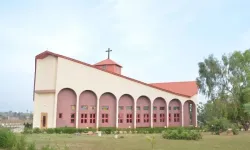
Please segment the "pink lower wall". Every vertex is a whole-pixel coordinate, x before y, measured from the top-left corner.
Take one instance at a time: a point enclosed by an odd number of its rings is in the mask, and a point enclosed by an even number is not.
[[[133,128],[134,116],[133,111],[134,113],[134,101],[132,97],[133,96],[131,96],[127,94],[126,94],[122,96],[121,97],[119,100],[118,111],[119,109],[118,119],[119,117],[118,122],[118,127],[121,128],[129,128],[129,127]],[[132,110],[131,108],[132,106]]]
[[[190,100],[191,101],[187,101],[185,102],[183,108],[184,106],[183,110],[184,108],[184,125],[185,127],[192,126],[196,126],[196,106],[194,102]],[[192,105],[192,111],[190,111],[189,105]],[[191,117],[192,115],[192,119]]]
[[[99,108],[99,127],[116,127],[116,97],[111,93],[105,93],[100,97]],[[104,107],[108,107],[108,110],[103,110],[102,108]]]
[[[150,127],[151,121],[150,122],[151,118],[150,114],[151,110],[151,107],[149,98],[145,96],[142,96],[138,98],[137,103],[137,107],[141,108],[138,111],[138,108],[135,109],[137,109],[136,118],[137,124],[136,122],[137,127]],[[148,107],[148,110],[144,110],[144,107]],[[145,119],[146,116],[149,119]],[[138,118],[139,120],[141,122],[138,122]],[[139,114],[139,118],[138,116]]]
[[[96,126],[96,116],[97,108],[96,110],[97,102],[97,98],[96,94],[92,91],[91,91],[88,90],[81,93],[79,99],[79,107],[78,124],[78,128],[83,128],[90,127],[95,128]]]
[[[153,127],[162,127],[167,126],[167,124],[166,119],[167,119],[166,115],[166,111],[167,107],[165,106],[167,106],[165,100],[162,98],[156,98],[153,103]]]
[[[181,106],[181,102],[177,99],[171,100],[168,107],[163,98],[156,98],[153,102],[153,116],[152,120],[153,124],[153,127],[162,127],[167,126],[167,119],[169,122],[169,127],[182,126],[182,111],[184,115],[183,123],[186,127],[191,125],[195,126],[197,121],[196,118],[196,106],[194,102],[190,100],[185,102],[183,106],[183,111]],[[118,128],[125,128],[134,127],[134,118],[136,117],[136,121],[141,121],[136,123],[136,127],[150,127],[151,123],[151,104],[149,98],[145,96],[142,96],[137,99],[137,105],[140,109],[134,107],[134,98],[130,95],[126,94],[120,97],[118,105]],[[71,89],[65,88],[58,93],[57,100],[56,127],[76,127],[76,108],[77,97],[75,92]],[[79,95],[78,122],[78,127],[83,128],[90,127],[95,128],[97,123],[97,95],[92,91],[88,90],[83,92]],[[111,93],[104,93],[99,99],[99,127],[116,127],[116,105],[117,101],[115,96]],[[189,106],[192,103],[192,116],[192,120],[190,120]],[[165,114],[165,119],[166,120],[162,121],[162,115]],[[138,111],[135,117],[134,114],[135,108]],[[103,106],[107,106],[108,110],[102,109]],[[144,110],[144,106],[148,106],[148,110]],[[169,109],[169,114],[166,114],[166,109]],[[164,106],[164,111],[159,109]],[[179,109],[174,110],[174,107],[178,107]],[[179,115],[179,117],[175,116],[173,115]],[[121,105],[123,109],[119,107]],[[140,118],[137,118],[138,114]],[[148,115],[148,119],[143,117],[147,117]],[[72,106],[75,107],[73,110]],[[154,119],[156,115],[156,120]],[[132,106],[132,109],[129,108]],[[171,115],[171,118],[168,116]],[[122,122],[119,120],[122,119]],[[72,115],[74,115],[72,119]]]
[[[73,110],[72,107],[73,104],[73,107],[76,106],[76,101],[77,101],[76,94],[73,90],[67,88],[63,89],[58,93],[57,106],[56,126],[57,127],[75,127],[76,125],[76,107]]]
[[[182,126],[182,108],[181,103],[178,99],[174,99],[170,101],[169,106],[169,115],[171,115],[169,121],[169,126],[172,127]],[[177,107],[180,109],[176,109],[176,110],[173,108]],[[179,114],[179,117],[177,117],[178,116]],[[175,116],[176,114],[176,117]]]

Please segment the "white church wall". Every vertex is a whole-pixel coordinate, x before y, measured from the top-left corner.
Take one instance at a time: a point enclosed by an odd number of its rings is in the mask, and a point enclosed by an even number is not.
[[[56,80],[57,61],[57,58],[53,56],[49,56],[43,59],[37,59],[36,74],[36,79],[35,90],[55,90]]]
[[[45,93],[43,94],[35,94],[34,109],[33,124],[33,128],[37,127],[40,128],[41,120],[41,113],[48,113],[48,118],[47,127],[49,128],[53,128],[54,126],[54,110],[55,98],[55,94],[53,93],[49,93],[45,94]]]
[[[150,98],[151,104],[155,98],[159,97],[163,97],[167,101],[174,99],[178,99],[184,103],[187,100],[194,100],[191,98],[180,96],[147,86],[118,76],[111,74],[105,72],[100,70],[67,60],[62,58],[58,58],[58,69],[57,74],[58,72],[56,87],[56,93],[58,93],[61,89],[66,88],[71,88],[79,95],[82,91],[86,90],[90,90],[94,91],[99,98],[104,92],[109,92],[113,93],[118,100],[123,94],[131,94],[136,101],[140,96],[144,95]]]

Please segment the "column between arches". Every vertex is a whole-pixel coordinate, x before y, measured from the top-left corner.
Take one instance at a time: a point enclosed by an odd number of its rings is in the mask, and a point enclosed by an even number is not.
[[[168,128],[169,126],[169,101],[166,101],[166,122],[167,120],[166,125]]]
[[[150,107],[150,127],[153,128],[153,106],[154,108],[153,104],[154,100],[150,100],[150,104],[151,102]]]
[[[134,109],[133,107],[134,111],[134,114],[133,112],[134,117],[133,122],[134,120],[134,128],[138,127],[137,126],[137,115],[136,117],[137,111],[137,99],[135,99],[134,102]]]
[[[118,128],[118,121],[119,117],[118,119],[119,107],[119,99],[116,99],[116,115],[115,113],[116,117],[116,128]]]
[[[75,122],[76,120],[76,128],[78,128],[79,124],[78,117],[79,119],[79,98],[80,100],[79,96],[81,95],[76,93],[76,117],[75,115],[76,118]]]
[[[100,121],[99,117],[100,119],[99,112],[100,112],[99,105],[100,101],[99,103],[100,100],[98,96],[97,97],[97,103],[96,110],[97,108],[96,119],[96,129],[100,128],[99,127],[99,119]]]
[[[184,103],[181,102],[182,109],[181,110],[182,115],[181,116],[182,122],[181,120],[182,124],[182,127],[184,127]]]

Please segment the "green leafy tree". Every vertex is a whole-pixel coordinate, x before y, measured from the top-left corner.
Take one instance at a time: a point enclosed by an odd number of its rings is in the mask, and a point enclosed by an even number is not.
[[[247,125],[249,120],[249,114],[245,112],[244,108],[244,104],[250,102],[250,50],[243,51],[245,52],[236,51],[231,54],[225,54],[221,57],[221,61],[213,56],[214,55],[210,55],[203,61],[198,64],[199,68],[199,77],[197,78],[197,82],[200,92],[206,96],[210,101],[205,107],[206,117],[209,118],[209,116],[221,117],[225,117],[233,122],[240,123],[247,129]]]
[[[215,100],[213,101],[209,101],[205,104],[201,104],[201,102],[198,106],[198,121],[203,125],[207,124],[215,119],[227,118],[228,115],[227,110],[227,105],[219,100]]]
[[[245,105],[244,103],[244,111],[250,115],[250,103],[246,103]]]

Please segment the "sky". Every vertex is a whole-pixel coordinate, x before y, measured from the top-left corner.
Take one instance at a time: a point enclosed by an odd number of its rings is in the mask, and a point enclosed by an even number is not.
[[[20,111],[33,110],[33,101],[34,59],[36,55],[48,49],[50,51],[64,55],[92,64],[96,63],[107,58],[107,53],[105,52],[108,48],[112,48],[110,58],[123,66],[122,74],[148,83],[157,82],[186,81],[194,81],[198,75],[198,62],[203,61],[209,54],[213,54],[218,57],[225,53],[229,53],[235,50],[245,50],[250,48],[250,15],[249,11],[250,1],[246,0],[173,0],[55,0],[14,0],[10,1],[4,0],[0,2],[0,47],[1,54],[0,67],[1,71],[0,76],[0,93],[2,97],[0,99],[0,111]],[[205,101],[201,95],[200,101]]]

